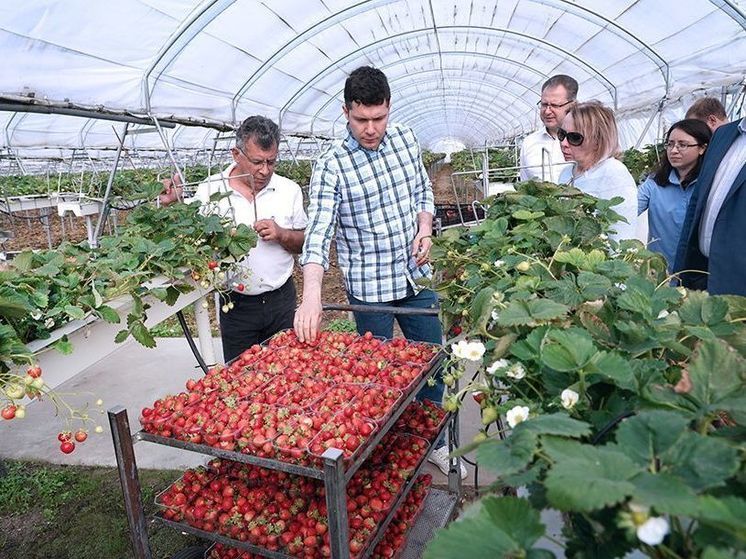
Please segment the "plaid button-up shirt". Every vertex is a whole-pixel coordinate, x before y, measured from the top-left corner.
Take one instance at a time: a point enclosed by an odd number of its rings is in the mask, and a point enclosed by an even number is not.
[[[413,241],[417,231],[417,214],[423,212],[434,213],[432,186],[421,160],[420,147],[412,130],[400,125],[390,124],[377,150],[368,150],[360,145],[350,133],[345,139],[336,141],[318,158],[310,184],[309,224],[306,231],[301,264],[316,263],[328,269],[329,246],[336,226],[336,239],[338,260],[348,292],[356,298],[368,302],[389,302],[406,297],[408,285],[419,292],[416,281],[430,276],[431,270],[428,264],[418,267],[411,255]]]

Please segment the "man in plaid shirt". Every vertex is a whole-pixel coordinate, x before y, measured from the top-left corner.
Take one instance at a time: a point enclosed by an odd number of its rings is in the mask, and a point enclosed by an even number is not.
[[[431,184],[421,160],[421,151],[414,133],[407,127],[388,123],[391,95],[386,77],[380,70],[362,66],[352,72],[345,83],[343,111],[348,121],[348,135],[337,141],[317,160],[310,186],[309,222],[300,263],[303,267],[304,284],[302,302],[296,312],[294,326],[300,340],[315,340],[319,328],[322,310],[321,287],[324,272],[328,267],[329,246],[335,230],[338,262],[342,272],[349,302],[356,305],[437,308],[439,302],[433,291],[421,287],[420,282],[432,276],[429,262],[434,208]],[[442,330],[437,316],[396,314],[396,318],[406,338],[441,344]],[[389,338],[393,335],[393,315],[388,313],[354,312],[357,330]],[[426,386],[417,396],[441,404],[444,388],[439,378],[434,386]],[[434,451],[431,460],[448,473],[448,451],[441,441],[441,448]]]

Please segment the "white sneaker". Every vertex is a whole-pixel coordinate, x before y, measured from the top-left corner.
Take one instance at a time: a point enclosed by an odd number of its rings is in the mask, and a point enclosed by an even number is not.
[[[428,461],[437,466],[444,475],[448,475],[450,467],[449,450],[447,446],[443,446],[434,450],[433,450],[428,458]],[[461,479],[466,479],[468,474],[467,470],[460,459],[457,459],[460,469],[460,475]]]

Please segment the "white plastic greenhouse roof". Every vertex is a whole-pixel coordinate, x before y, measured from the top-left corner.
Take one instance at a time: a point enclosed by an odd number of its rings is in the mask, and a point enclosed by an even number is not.
[[[540,86],[551,74],[568,73],[580,82],[580,100],[596,98],[615,108],[623,127],[623,143],[629,145],[656,136],[663,123],[681,118],[688,103],[706,92],[728,101],[741,100],[746,68],[746,20],[743,0],[373,0],[363,1],[315,0],[126,0],[94,2],[90,0],[28,0],[0,5],[0,93],[5,111],[0,112],[1,146],[9,152],[55,147],[115,147],[122,123],[77,116],[14,112],[18,102],[34,102],[33,110],[86,109],[176,122],[177,127],[163,130],[173,147],[204,147],[217,133],[216,129],[183,125],[198,122],[231,126],[254,113],[278,120],[285,135],[338,136],[345,130],[341,109],[343,83],[350,70],[367,63],[387,73],[392,87],[392,120],[413,126],[424,146],[436,149],[448,143],[478,146],[520,136],[537,128]],[[159,134],[141,134],[127,140],[137,147],[163,147]]]

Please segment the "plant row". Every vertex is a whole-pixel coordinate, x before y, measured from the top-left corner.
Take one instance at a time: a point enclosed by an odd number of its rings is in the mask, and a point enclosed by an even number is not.
[[[733,557],[746,549],[746,448],[744,433],[746,418],[746,299],[734,296],[713,296],[672,286],[663,259],[636,241],[615,242],[609,235],[620,218],[612,209],[622,199],[598,200],[576,190],[529,182],[487,201],[487,219],[472,229],[448,229],[437,241],[432,254],[442,278],[438,285],[446,327],[456,337],[450,349],[453,368],[443,381],[451,385],[471,360],[479,369],[479,375],[460,392],[446,398],[445,409],[456,409],[464,392],[473,392],[481,407],[483,430],[464,451],[475,449],[480,466],[494,472],[501,483],[511,487],[528,486],[528,499],[486,497],[471,512],[438,536],[425,557],[452,557],[457,553],[496,557],[554,557],[553,553],[536,545],[546,530],[539,517],[543,509],[563,510],[563,543],[566,557],[621,557],[634,550],[651,557]],[[495,421],[502,414],[505,440],[498,440]]]

